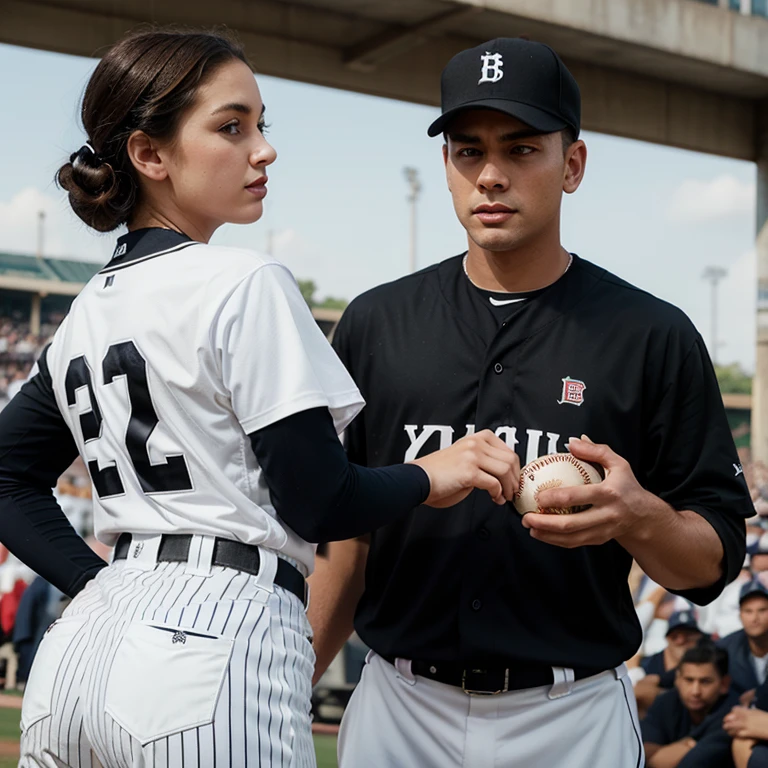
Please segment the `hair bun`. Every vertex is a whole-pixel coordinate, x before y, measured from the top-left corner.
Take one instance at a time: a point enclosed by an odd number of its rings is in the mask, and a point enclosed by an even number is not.
[[[115,182],[115,174],[111,165],[103,160],[95,151],[90,143],[86,143],[69,157],[72,168],[72,179],[85,193],[100,196],[108,192]]]
[[[69,201],[75,213],[87,224],[98,231],[109,232],[125,222],[134,198],[135,192],[133,180],[129,177],[124,177],[121,182],[111,164],[98,154],[89,142],[70,155],[70,160],[59,169],[56,178],[59,185],[69,193]]]

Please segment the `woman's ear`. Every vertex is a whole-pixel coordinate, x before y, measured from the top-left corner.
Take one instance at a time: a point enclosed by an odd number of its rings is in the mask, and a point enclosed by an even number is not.
[[[127,151],[131,162],[137,172],[149,180],[156,181],[163,181],[169,175],[164,162],[149,136],[142,131],[135,131],[129,138],[127,144]]]

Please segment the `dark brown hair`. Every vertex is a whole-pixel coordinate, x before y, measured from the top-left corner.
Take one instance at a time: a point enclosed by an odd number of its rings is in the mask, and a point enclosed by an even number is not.
[[[222,63],[235,59],[248,63],[243,50],[237,42],[219,33],[166,30],[151,30],[131,34],[112,47],[97,65],[83,96],[81,118],[88,140],[56,173],[56,182],[67,191],[73,211],[89,226],[101,232],[109,232],[130,221],[139,199],[138,178],[127,152],[127,140],[134,131],[141,130],[152,138],[167,140],[174,138],[181,115],[193,104],[198,89]]]

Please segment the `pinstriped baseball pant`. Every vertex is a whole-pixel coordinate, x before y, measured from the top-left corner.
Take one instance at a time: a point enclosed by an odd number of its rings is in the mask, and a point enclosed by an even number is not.
[[[314,653],[308,640],[310,632],[304,609],[297,597],[256,577],[231,569],[212,567],[202,576],[185,563],[161,563],[143,570],[120,560],[102,571],[73,602],[44,638],[33,666],[22,707],[21,767],[59,768],[230,767],[315,768],[309,711]]]

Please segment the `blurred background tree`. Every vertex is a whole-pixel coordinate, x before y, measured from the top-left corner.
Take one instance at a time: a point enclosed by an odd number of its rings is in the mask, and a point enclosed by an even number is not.
[[[328,296],[321,300],[316,297],[317,286],[313,280],[309,279],[305,280],[299,279],[297,281],[302,295],[310,308],[337,309],[344,310],[349,302],[345,299]]]
[[[743,371],[738,363],[732,363],[728,365],[719,365],[715,366],[716,373],[721,392],[729,394],[751,394],[752,390],[752,376]]]

